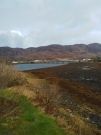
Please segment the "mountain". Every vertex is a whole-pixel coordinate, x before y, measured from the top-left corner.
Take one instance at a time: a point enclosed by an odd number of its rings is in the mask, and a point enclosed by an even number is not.
[[[67,58],[76,59],[89,58],[97,56],[101,56],[101,44],[96,43],[92,43],[92,44],[85,45],[85,44],[66,45],[62,45],[54,44],[46,46],[36,47],[38,48],[33,47],[24,49],[22,48],[16,48],[4,47],[0,47],[0,57],[3,58],[5,57],[6,58],[10,60],[26,60],[43,59],[50,59]]]

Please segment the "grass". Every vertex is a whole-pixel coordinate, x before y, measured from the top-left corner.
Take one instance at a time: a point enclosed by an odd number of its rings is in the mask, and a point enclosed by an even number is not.
[[[0,88],[6,88],[12,86],[21,85],[25,83],[27,83],[26,80],[26,79],[22,73],[17,71],[15,70],[17,69],[13,69],[15,68],[11,65],[8,65],[4,63],[0,63]]]
[[[20,96],[11,92],[10,92],[7,90],[0,90],[0,98],[3,98],[8,101],[16,103],[16,106],[11,109],[11,112],[13,113],[9,113],[5,115],[6,116],[0,114],[0,135],[65,135],[64,131],[60,128],[54,120],[38,110],[38,109],[33,106],[29,100],[24,96]],[[6,107],[5,109],[7,109],[7,104]],[[15,110],[15,112],[13,111],[12,110]],[[2,109],[1,107],[0,109]]]

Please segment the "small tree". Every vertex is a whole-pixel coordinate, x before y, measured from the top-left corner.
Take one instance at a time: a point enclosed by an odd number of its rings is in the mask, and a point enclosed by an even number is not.
[[[37,94],[37,98],[36,96],[37,99],[40,103],[40,105],[44,106],[45,110],[45,112],[50,113],[54,113],[54,110],[55,112],[59,103],[59,100],[60,96],[58,90],[59,92],[59,87],[56,85],[50,85],[48,81],[44,80],[45,81],[41,80],[43,81],[39,84],[39,87],[36,92]]]

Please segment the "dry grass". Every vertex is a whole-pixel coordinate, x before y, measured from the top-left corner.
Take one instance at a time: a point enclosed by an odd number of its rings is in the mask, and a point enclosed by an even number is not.
[[[19,72],[18,72],[10,65],[8,65],[4,63],[0,63],[0,88],[11,87],[9,86],[19,85],[23,84],[26,80],[23,74]]]
[[[44,79],[39,79],[35,77],[31,76],[31,74],[18,73],[18,72],[11,68],[13,67],[5,65],[4,66],[6,70],[3,71],[5,71],[7,70],[5,77],[6,79],[2,79],[7,81],[9,80],[12,87],[11,89],[16,92],[27,97],[28,99],[32,101],[33,104],[39,107],[44,111],[54,117],[57,121],[66,131],[71,133],[71,135],[101,135],[95,126],[93,126],[84,119],[78,114],[77,114],[69,109],[65,108],[59,104],[60,100],[61,100],[60,85],[58,85],[53,79],[54,83],[51,83],[48,79],[48,81]],[[27,83],[14,83],[14,78],[18,80],[26,77],[27,81]],[[11,75],[11,78],[14,77],[13,79],[10,80],[8,79]],[[17,85],[17,84],[24,84],[22,85]],[[10,85],[4,85],[6,86],[10,86]],[[22,78],[22,75],[23,76],[25,77]],[[8,78],[6,78],[7,75]],[[60,81],[59,84],[61,83]],[[8,76],[7,74],[8,72]],[[1,79],[1,75],[0,77]],[[16,86],[13,85],[15,85],[16,84]]]
[[[60,87],[54,84],[50,84],[49,81],[45,80],[46,79],[41,79],[35,78],[26,74],[28,82],[26,86],[24,85],[20,86],[16,86],[16,92],[20,92],[18,93],[26,96],[31,100],[33,104],[37,106],[43,111],[44,111],[54,117],[57,121],[65,130],[66,131],[71,133],[71,135],[100,135],[100,131],[94,126],[92,125],[88,122],[82,117],[78,114],[79,113],[74,112],[67,107],[68,108],[63,108],[63,106],[60,106],[59,101],[60,103],[61,98],[61,94],[59,92]],[[14,88],[13,89],[14,91]]]
[[[54,112],[58,105],[58,103],[60,96],[58,90],[60,89],[55,85],[51,85],[44,79],[36,79],[35,81],[34,79],[33,86],[33,91],[35,94],[35,96],[34,101],[38,103],[40,105],[38,106],[44,107],[44,110],[45,112],[50,114]]]
[[[100,135],[101,133],[100,131],[89,123],[83,118],[81,117],[77,114],[72,114],[74,113],[70,111],[72,110],[67,109],[65,110],[64,108],[60,108],[59,111],[57,119],[56,117],[57,122],[61,125],[59,126],[62,126],[65,130],[66,131],[71,133],[71,135]]]

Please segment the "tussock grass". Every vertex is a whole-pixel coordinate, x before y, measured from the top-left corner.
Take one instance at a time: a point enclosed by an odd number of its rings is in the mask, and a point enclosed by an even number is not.
[[[6,63],[0,63],[0,88],[10,87],[11,86],[24,84],[23,83],[27,80],[23,77],[25,76],[21,73],[16,71],[13,67],[13,66],[5,64]]]

